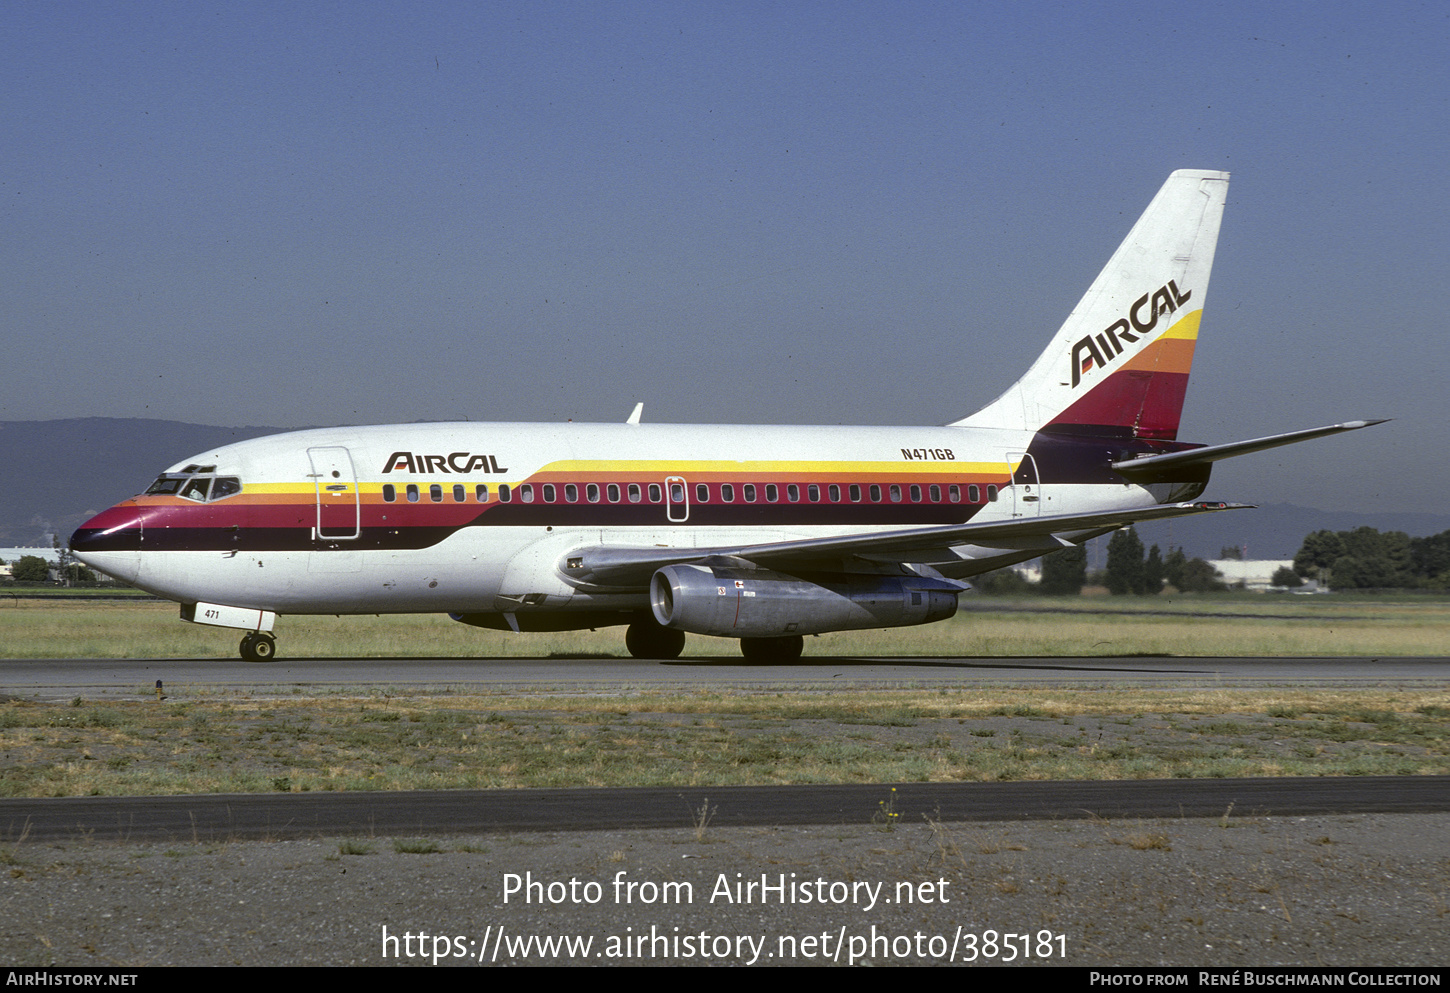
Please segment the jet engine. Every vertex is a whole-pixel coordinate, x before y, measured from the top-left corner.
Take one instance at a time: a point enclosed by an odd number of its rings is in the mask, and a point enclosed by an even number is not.
[[[651,580],[651,604],[656,620],[667,628],[703,635],[746,638],[770,638],[844,630],[915,625],[951,618],[956,611],[963,584],[917,576],[886,576],[847,574],[813,575],[807,578],[764,570],[678,564],[656,570]]]

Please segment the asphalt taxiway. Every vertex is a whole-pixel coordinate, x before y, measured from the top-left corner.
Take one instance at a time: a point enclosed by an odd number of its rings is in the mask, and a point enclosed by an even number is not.
[[[422,659],[336,658],[282,659],[259,665],[236,660],[132,659],[13,659],[0,662],[0,692],[23,698],[118,697],[153,692],[157,679],[166,687],[326,692],[363,687],[510,689],[580,691],[696,687],[824,689],[845,685],[880,687],[954,687],[1007,685],[1087,687],[1242,688],[1270,686],[1428,688],[1450,686],[1450,657],[1180,658],[1152,657],[937,658],[807,657],[795,665],[753,666],[733,657],[701,657],[664,661],[606,658],[472,658]]]

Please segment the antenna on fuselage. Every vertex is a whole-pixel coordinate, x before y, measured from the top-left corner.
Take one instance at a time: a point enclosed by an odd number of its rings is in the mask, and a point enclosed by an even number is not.
[[[642,401],[637,402],[632,412],[626,420],[626,424],[633,425],[638,425],[640,422],[644,405]]]

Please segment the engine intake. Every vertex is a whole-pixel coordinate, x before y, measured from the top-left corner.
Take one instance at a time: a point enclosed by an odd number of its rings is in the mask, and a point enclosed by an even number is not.
[[[755,638],[822,633],[831,631],[916,625],[950,618],[956,612],[961,586],[943,580],[912,576],[814,575],[809,579],[770,571],[678,564],[656,570],[651,581],[651,605],[656,619],[665,627],[702,635]]]

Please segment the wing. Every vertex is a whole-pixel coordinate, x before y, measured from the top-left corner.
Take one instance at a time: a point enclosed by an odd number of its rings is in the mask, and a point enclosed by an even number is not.
[[[673,564],[730,561],[735,564],[788,571],[841,567],[843,560],[854,559],[868,572],[872,563],[932,562],[945,554],[955,561],[949,575],[959,578],[993,570],[1009,559],[1025,560],[1134,523],[1224,510],[1245,509],[1251,505],[1216,503],[1183,503],[1087,514],[1056,515],[1006,521],[855,534],[746,545],[687,548],[591,546],[567,554],[562,572],[571,582],[585,586],[634,589],[647,587],[654,570]],[[953,549],[964,549],[968,545],[984,553],[963,556]]]

